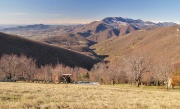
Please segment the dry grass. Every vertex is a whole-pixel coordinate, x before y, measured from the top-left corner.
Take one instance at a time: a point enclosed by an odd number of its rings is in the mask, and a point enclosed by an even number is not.
[[[95,49],[95,53],[99,55],[109,55],[109,57],[105,59],[108,60],[110,60],[116,56],[123,57],[121,56],[128,57],[132,52],[139,49],[144,51],[142,52],[149,54],[151,58],[162,57],[162,56],[168,60],[166,61],[171,61],[176,63],[176,62],[180,61],[180,55],[178,54],[180,51],[180,32],[177,32],[177,29],[180,29],[180,26],[178,25],[179,26],[163,27],[148,31],[143,30],[139,31],[132,32],[122,37],[113,38],[99,43],[90,47],[93,49]]]
[[[107,86],[101,85],[103,86],[80,85],[76,85],[68,84],[70,85],[60,84],[45,84],[23,83],[0,83],[0,109],[25,109],[29,108],[34,109],[50,109],[48,108],[57,109],[63,109],[61,108],[70,109],[143,109],[151,109],[172,108],[176,109],[180,108],[180,104],[179,103],[180,99],[180,95],[179,90],[173,91],[165,91],[164,89],[150,88],[138,88],[126,85],[111,86]]]

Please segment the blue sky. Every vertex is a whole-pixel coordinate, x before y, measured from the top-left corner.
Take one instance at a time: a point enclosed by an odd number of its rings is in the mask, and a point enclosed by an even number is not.
[[[106,17],[126,17],[136,19],[140,19],[148,21],[153,21],[157,22],[170,21],[180,23],[180,0],[0,0],[0,24],[37,24],[41,23],[46,24],[69,24],[84,23],[88,23],[95,20],[100,20]]]

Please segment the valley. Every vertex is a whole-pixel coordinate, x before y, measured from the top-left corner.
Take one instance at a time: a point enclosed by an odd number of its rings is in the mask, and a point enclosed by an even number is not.
[[[179,0],[168,1],[167,0],[90,0],[0,0],[0,109],[180,109],[180,86],[180,29]]]
[[[180,36],[180,21],[179,8],[180,1],[176,0],[171,1],[165,0],[164,1],[156,0],[75,0],[0,0],[0,109],[180,109],[179,99],[180,93]]]

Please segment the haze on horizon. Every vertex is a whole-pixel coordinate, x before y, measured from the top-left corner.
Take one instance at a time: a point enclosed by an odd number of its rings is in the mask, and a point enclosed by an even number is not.
[[[106,17],[124,17],[136,19],[141,19],[146,21],[163,22],[167,21],[168,22],[173,22],[180,23],[180,16],[179,12],[180,8],[179,6],[180,2],[179,0],[175,0],[171,1],[167,0],[115,0],[1,0],[0,3],[0,24],[41,24],[39,23],[46,24],[83,24],[91,22],[95,20],[100,20]]]

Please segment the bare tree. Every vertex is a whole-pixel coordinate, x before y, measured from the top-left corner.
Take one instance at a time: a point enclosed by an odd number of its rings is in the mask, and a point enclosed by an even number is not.
[[[126,83],[127,79],[125,72],[123,62],[122,64],[122,60],[123,59],[119,58],[119,56],[116,56],[112,62],[111,63],[110,67],[109,68],[113,70],[114,74],[111,75],[115,77],[115,83],[119,84],[120,83]]]
[[[28,79],[28,80],[32,79],[34,74],[36,70],[36,68],[35,61],[32,59],[22,55],[19,57],[15,55],[4,55],[1,57],[0,64],[0,69],[4,71],[8,77],[7,78],[11,80]]]
[[[75,67],[73,71],[74,71],[72,75],[72,79],[75,81],[79,81],[80,74],[79,70],[80,72],[80,68],[79,67]]]
[[[102,83],[105,83],[107,80],[106,81],[107,77],[106,79],[107,74],[106,76],[107,71],[107,67],[106,67],[105,63],[100,63],[95,65],[94,64],[93,70],[91,70],[90,78],[94,77],[93,78],[93,82],[94,81]]]
[[[156,58],[156,59],[153,66],[154,72],[154,76],[159,80],[157,81],[162,80],[164,80],[165,81],[167,90],[168,90],[168,82],[170,81],[168,81],[171,76],[172,76],[173,68],[173,67],[170,61],[169,62],[166,58],[162,57],[160,57]]]
[[[44,80],[45,82],[49,82],[52,81],[52,69],[53,69],[52,65],[44,65],[46,66],[42,66],[41,69],[44,75]]]
[[[142,76],[149,70],[151,65],[150,62],[151,62],[149,56],[142,52],[133,52],[132,55],[124,59],[124,63],[126,68],[125,68],[127,73],[126,73],[129,79],[129,80],[133,80],[135,83],[136,81],[136,83],[139,88],[142,78]]]
[[[60,77],[64,72],[65,66],[61,64],[57,64],[52,70],[52,80],[53,82],[58,83],[60,82]]]
[[[30,80],[34,78],[34,74],[35,74],[37,69],[36,66],[35,61],[31,58],[27,58],[26,56],[22,55],[19,59],[19,71],[20,69],[22,73],[22,77],[26,80]]]

